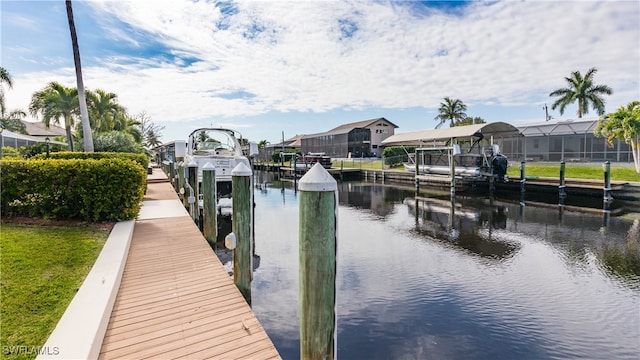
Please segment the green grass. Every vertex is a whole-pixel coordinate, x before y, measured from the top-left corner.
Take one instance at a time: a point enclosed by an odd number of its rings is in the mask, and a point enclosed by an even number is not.
[[[1,320],[0,343],[2,347],[0,357],[4,358],[21,359],[35,358],[37,354],[23,349],[16,354],[10,354],[10,347],[25,346],[29,349],[43,345],[59,320],[98,256],[110,231],[83,227],[62,227],[2,224],[0,235],[0,271],[1,277],[0,310]]]
[[[590,166],[566,164],[565,169],[565,178],[596,180],[604,180],[604,175],[602,166]],[[526,164],[525,173],[526,177],[540,177],[559,178],[560,169],[560,165],[532,165]],[[611,170],[611,181],[618,181],[640,182],[640,174],[637,174],[634,168],[618,166],[612,163]],[[511,177],[520,177],[520,164],[514,164],[508,168],[507,175]]]

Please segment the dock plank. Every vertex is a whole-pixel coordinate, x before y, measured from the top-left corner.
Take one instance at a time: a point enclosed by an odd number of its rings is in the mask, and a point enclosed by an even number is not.
[[[121,284],[102,345],[99,359],[136,358],[233,358],[280,359],[278,352],[250,308],[190,217],[185,215],[166,218],[137,220]],[[150,183],[147,192],[153,200],[171,198],[178,199],[173,190],[164,183]]]

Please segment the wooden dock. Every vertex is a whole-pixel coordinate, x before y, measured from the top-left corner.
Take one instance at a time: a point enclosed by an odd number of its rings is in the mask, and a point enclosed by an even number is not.
[[[190,217],[175,208],[166,215],[149,215],[136,221],[129,253],[121,283],[100,352],[100,359],[186,358],[263,359],[280,359],[278,352],[230,277]],[[144,205],[149,209],[171,205],[171,200],[182,207],[174,190],[168,182],[149,182]]]

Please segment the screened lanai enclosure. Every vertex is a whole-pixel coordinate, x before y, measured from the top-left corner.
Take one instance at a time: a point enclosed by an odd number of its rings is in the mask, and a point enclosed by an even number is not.
[[[605,138],[594,137],[593,131],[597,125],[598,119],[589,120],[569,120],[547,123],[517,126],[523,136],[519,137],[496,139],[496,143],[500,144],[502,153],[512,160],[527,161],[539,161],[596,162],[602,161],[621,162],[633,162],[632,151],[629,145],[619,140],[615,140],[612,147],[608,145]]]

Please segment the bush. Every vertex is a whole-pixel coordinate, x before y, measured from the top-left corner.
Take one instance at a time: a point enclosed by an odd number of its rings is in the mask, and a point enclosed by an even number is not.
[[[111,131],[104,133],[100,133],[93,139],[94,151],[99,152],[113,152],[136,153],[143,153],[144,150],[141,144],[137,143],[133,135],[120,131]]]
[[[4,146],[3,148],[2,146],[2,156],[5,157],[17,158],[21,157],[21,156],[18,150],[12,147],[8,146]]]
[[[0,160],[1,177],[0,181],[1,191],[1,210],[3,216],[33,216],[56,219],[79,219],[89,221],[117,221],[134,219],[139,212],[146,185],[146,170],[129,160],[112,158],[96,160],[90,159],[82,160],[78,159],[32,160]]]
[[[107,152],[59,152],[55,153],[51,153],[49,159],[93,159],[97,160],[102,159],[113,159],[132,160],[138,163],[146,170],[148,167],[149,159],[146,155],[138,153]],[[46,159],[46,154],[39,154],[31,159]]]
[[[407,153],[412,154],[415,152],[415,146],[404,146],[406,147],[398,146],[389,146],[391,147],[386,147],[383,151],[382,155],[385,160],[386,165],[392,166],[400,164],[409,160]]]

